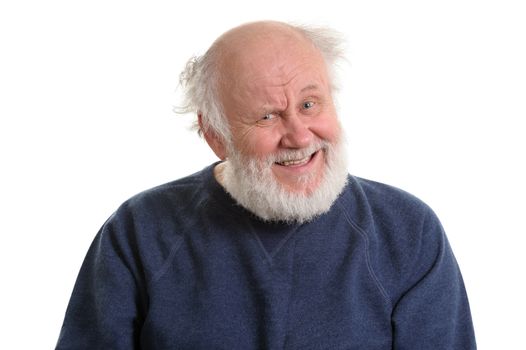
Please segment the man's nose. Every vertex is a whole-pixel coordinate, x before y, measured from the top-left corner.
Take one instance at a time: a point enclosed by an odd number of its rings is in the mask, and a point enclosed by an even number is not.
[[[284,117],[283,126],[284,133],[281,140],[281,146],[287,148],[302,148],[306,147],[310,145],[313,139],[313,134],[305,120],[302,120],[302,118],[296,115],[290,115],[285,118]]]

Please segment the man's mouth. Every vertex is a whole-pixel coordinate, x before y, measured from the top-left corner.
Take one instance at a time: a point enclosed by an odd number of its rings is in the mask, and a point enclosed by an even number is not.
[[[299,159],[293,159],[281,161],[276,162],[276,164],[283,166],[300,166],[308,163],[314,156],[317,152],[317,151],[303,158]]]

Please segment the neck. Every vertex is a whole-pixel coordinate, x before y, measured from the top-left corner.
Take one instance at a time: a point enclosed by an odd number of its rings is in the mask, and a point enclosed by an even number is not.
[[[226,161],[223,161],[215,166],[214,169],[214,176],[215,178],[222,187],[225,187],[224,180],[224,175],[223,175],[226,163]]]

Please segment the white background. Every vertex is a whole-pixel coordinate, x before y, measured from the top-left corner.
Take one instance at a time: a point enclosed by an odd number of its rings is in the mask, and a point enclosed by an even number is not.
[[[522,1],[467,1],[463,0],[419,1],[296,1],[272,0],[250,3],[246,1],[3,1],[0,6],[0,294],[0,349],[53,349],[74,282],[89,244],[105,219],[126,199],[139,191],[197,171],[216,159],[203,141],[186,129],[192,117],[176,116],[171,110],[178,100],[178,75],[188,57],[203,53],[216,36],[234,26],[250,20],[273,19],[330,25],[347,36],[349,65],[344,66],[340,75],[343,88],[339,98],[340,116],[348,133],[351,173],[401,187],[426,201],[440,216],[463,272],[470,300],[480,349],[526,349],[525,223],[525,129],[523,121],[526,117],[526,12]]]

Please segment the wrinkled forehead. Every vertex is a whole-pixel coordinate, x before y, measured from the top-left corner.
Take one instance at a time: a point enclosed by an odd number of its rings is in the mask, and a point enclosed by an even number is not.
[[[260,33],[250,37],[244,36],[229,44],[222,53],[220,61],[220,71],[222,86],[228,88],[257,84],[259,82],[266,82],[272,85],[285,85],[300,74],[313,75],[312,79],[325,80],[326,72],[325,62],[319,50],[303,37],[296,35],[282,35],[274,36],[267,33]]]

